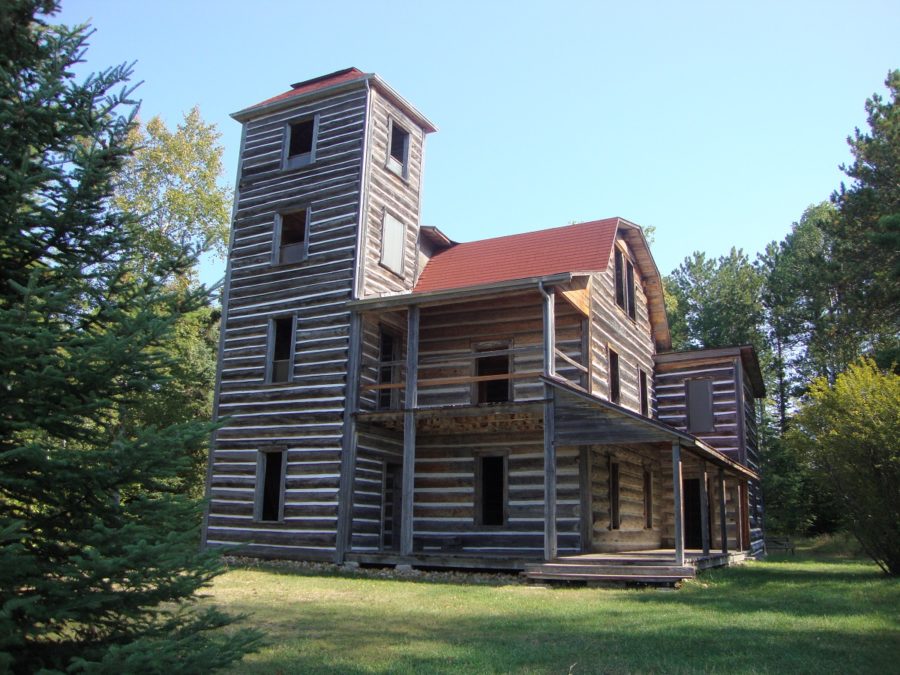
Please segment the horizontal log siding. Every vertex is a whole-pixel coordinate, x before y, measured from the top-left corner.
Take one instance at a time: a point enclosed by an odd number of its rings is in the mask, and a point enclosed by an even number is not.
[[[368,123],[369,140],[366,184],[367,196],[364,247],[365,251],[362,297],[411,290],[419,274],[417,248],[421,181],[425,134],[408,116],[373,88],[371,117]],[[380,264],[383,214],[385,209],[405,225],[404,273],[402,278]],[[404,179],[385,167],[389,151],[389,118],[398,123],[409,133],[408,176]]]
[[[479,343],[508,342],[510,348],[532,348],[526,353],[513,355],[512,373],[536,372],[534,377],[513,381],[513,400],[518,402],[543,398],[543,387],[538,378],[543,366],[541,348],[542,340],[542,319],[541,296],[535,291],[486,300],[423,308],[421,312],[419,350],[420,358],[419,379],[474,376],[475,370],[474,359],[468,356],[443,359],[441,355],[456,352],[471,352]],[[556,311],[557,347],[576,361],[582,362],[582,316],[567,303],[558,301]],[[419,407],[468,404],[473,402],[473,385],[469,383],[420,386],[418,397]],[[560,373],[577,381],[577,370],[560,360]],[[439,364],[425,363],[426,358],[442,358]]]
[[[245,553],[266,556],[332,559],[335,543],[349,320],[345,304],[351,297],[366,103],[365,90],[359,90],[247,121],[232,241],[231,270],[219,397],[219,416],[230,420],[215,434],[207,541],[211,545],[245,544]],[[274,446],[287,450],[283,522],[255,522],[253,516],[257,479],[257,451]],[[268,321],[288,313],[297,313],[296,351],[292,382],[265,384]],[[300,264],[272,265],[276,213],[296,206],[310,209],[308,260]],[[281,158],[287,120],[317,113],[320,118],[314,165],[283,171]]]
[[[415,483],[414,534],[417,548],[434,551],[446,546],[447,538],[453,538],[455,551],[476,554],[503,554],[540,557],[543,553],[544,501],[543,432],[530,433],[427,435],[417,436]],[[475,524],[475,453],[506,453],[508,457],[508,521],[505,526],[483,527]],[[557,523],[560,553],[577,553],[580,548],[580,502],[577,448],[562,447],[557,450]]]
[[[381,534],[384,485],[384,468],[386,462],[395,462],[402,465],[402,434],[372,429],[361,429],[358,434],[357,457],[354,478],[351,550],[359,552],[376,552],[381,550]]]
[[[611,552],[653,549],[662,546],[664,534],[670,529],[672,511],[671,484],[671,470],[664,471],[663,450],[628,448],[621,446],[591,446],[591,454],[592,549],[597,552]],[[620,496],[620,528],[615,530],[610,527],[610,516],[609,469],[610,457],[619,464]],[[653,528],[645,528],[643,482],[643,472],[646,467],[652,471],[653,513]]]
[[[735,460],[741,461],[741,442],[739,431],[736,389],[736,368],[733,358],[699,360],[695,362],[659,364],[656,369],[655,380],[659,420],[681,430],[687,430],[687,418],[685,380],[709,378],[713,380],[713,406],[715,422],[715,431],[694,434]]]
[[[655,347],[650,326],[647,301],[641,278],[641,272],[629,248],[624,244],[635,266],[635,295],[636,319],[632,320],[615,302],[614,251],[605,271],[593,275],[591,286],[591,335],[592,377],[591,391],[605,399],[609,399],[608,346],[612,346],[619,356],[620,384],[620,405],[640,413],[639,368],[648,374],[649,417],[655,417],[656,405],[653,381]],[[625,244],[621,236],[618,241]]]

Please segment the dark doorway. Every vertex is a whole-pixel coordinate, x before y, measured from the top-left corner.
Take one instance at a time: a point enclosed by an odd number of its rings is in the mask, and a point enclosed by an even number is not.
[[[684,533],[685,549],[702,549],[701,503],[700,492],[701,486],[699,479],[683,479]]]
[[[402,507],[402,465],[395,463],[385,463],[384,468],[384,490],[382,506],[382,551],[399,551],[400,527]]]

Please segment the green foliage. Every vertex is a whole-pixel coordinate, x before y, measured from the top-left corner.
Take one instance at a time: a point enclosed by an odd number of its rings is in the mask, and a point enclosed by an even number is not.
[[[853,325],[871,336],[872,346],[896,350],[900,328],[900,101],[900,69],[889,72],[885,83],[890,95],[889,101],[876,94],[866,101],[869,129],[864,132],[856,129],[848,141],[854,160],[852,165],[841,167],[852,181],[849,187],[843,185],[831,196],[841,216],[825,226],[834,243],[830,272],[841,284],[843,299]]]
[[[228,241],[230,192],[218,184],[222,171],[222,149],[218,142],[220,134],[214,125],[204,123],[196,106],[187,113],[173,133],[159,117],[152,117],[144,127],[137,123],[132,129],[128,141],[136,148],[117,177],[114,202],[119,209],[141,215],[139,226],[135,230],[135,258],[141,266],[177,251],[186,242],[202,250],[211,250],[224,257]]]
[[[900,375],[881,372],[871,360],[860,360],[837,377],[832,386],[823,377],[812,383],[808,398],[794,419],[786,440],[799,452],[804,454],[815,472],[835,486],[851,529],[869,555],[886,571],[893,575],[900,575],[900,415]]]
[[[174,425],[142,426],[128,418],[136,403],[169,386],[172,364],[164,348],[177,315],[200,311],[208,301],[204,289],[169,291],[163,281],[187,275],[196,259],[182,246],[148,261],[142,276],[133,275],[137,220],[110,207],[113,183],[129,153],[128,138],[132,123],[128,67],[111,68],[77,83],[70,70],[85,49],[86,28],[49,27],[37,14],[56,11],[55,3],[18,0],[0,8],[0,366],[0,605],[0,670],[196,672],[232,663],[257,642],[252,632],[225,637],[217,629],[232,620],[214,609],[195,606],[196,593],[222,570],[214,553],[198,553],[200,505],[186,495],[186,473],[191,455],[205,443],[211,425],[189,421]]]
[[[673,328],[673,347],[677,349],[708,348],[752,344],[759,346],[763,344],[761,328],[763,316],[761,297],[763,278],[742,251],[732,248],[729,254],[716,260],[708,259],[704,253],[696,252],[685,260],[665,281],[667,310],[670,324]]]

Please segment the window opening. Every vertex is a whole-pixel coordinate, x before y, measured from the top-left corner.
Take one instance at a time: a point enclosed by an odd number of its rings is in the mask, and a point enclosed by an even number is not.
[[[286,168],[295,168],[312,163],[314,156],[314,144],[316,127],[315,118],[292,123],[288,125],[288,137],[286,164]]]
[[[617,405],[620,401],[620,388],[619,365],[619,356],[611,347],[609,350],[609,400]]]
[[[626,290],[627,310],[628,316],[632,319],[636,319],[635,298],[635,290],[634,267],[630,260],[626,262]]]
[[[306,258],[306,246],[308,215],[306,208],[304,210],[281,214],[280,219],[279,247],[278,260],[279,264],[286,264],[300,262]]]
[[[494,403],[509,402],[511,398],[510,386],[511,382],[508,378],[483,381],[477,382],[477,403]],[[510,360],[508,354],[501,354],[476,358],[476,376],[491,376],[510,375]],[[495,351],[497,347],[476,350],[481,352],[490,351]],[[505,346],[500,348],[505,349]]]
[[[477,512],[481,525],[490,526],[501,526],[505,524],[506,516],[506,456],[480,456],[478,460],[479,473],[478,480],[478,491],[479,503]]]
[[[624,282],[624,257],[622,251],[616,248],[614,253],[615,293],[616,304],[625,310],[626,304],[626,296]]]
[[[274,339],[272,350],[271,374],[270,378],[271,382],[288,382],[291,378],[291,360],[294,337],[294,317],[284,317],[273,320],[273,327],[272,331]]]
[[[395,122],[391,121],[390,128],[389,154],[387,162],[388,168],[402,177],[406,177],[408,164],[409,142],[409,133]]]
[[[281,517],[284,451],[260,452],[261,458],[260,463],[263,475],[260,511],[260,520],[267,521],[279,521]]]
[[[619,463],[610,461],[609,471],[610,513],[610,525],[611,529],[620,529],[620,484]]]
[[[640,403],[640,411],[643,416],[649,416],[649,397],[648,390],[647,375],[645,371],[639,370]]]

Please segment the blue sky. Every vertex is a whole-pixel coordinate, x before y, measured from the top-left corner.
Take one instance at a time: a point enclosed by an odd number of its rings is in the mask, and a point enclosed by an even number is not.
[[[96,30],[86,59],[90,69],[134,60],[144,118],[159,114],[172,126],[194,105],[221,130],[227,183],[233,184],[241,129],[228,114],[288,89],[291,83],[351,66],[380,75],[440,127],[427,141],[422,224],[436,225],[459,242],[617,215],[657,228],[653,252],[664,275],[697,249],[716,257],[736,245],[754,256],[771,240],[782,238],[808,205],[828,198],[843,178],[838,166],[850,159],[845,136],[865,124],[864,100],[882,87],[887,70],[900,67],[900,3],[895,1],[813,2],[510,2],[289,2],[64,0],[59,22],[91,22]],[[207,282],[222,276],[224,263],[203,270]]]

